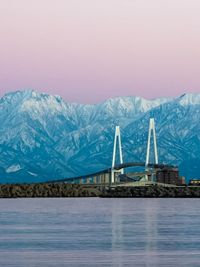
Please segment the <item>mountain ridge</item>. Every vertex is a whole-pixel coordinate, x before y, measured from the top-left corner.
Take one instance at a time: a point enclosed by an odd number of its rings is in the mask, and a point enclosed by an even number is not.
[[[165,98],[150,100],[138,97],[119,97],[107,100],[99,104],[89,105],[65,102],[61,97],[37,92],[33,90],[19,91],[7,94],[0,99],[0,175],[1,182],[30,181],[39,181],[77,176],[109,167],[111,163],[114,129],[117,124],[121,125],[124,155],[125,160],[145,161],[145,157],[148,126],[148,121],[151,116],[155,117],[160,159],[162,162],[178,164],[182,174],[190,178],[198,175],[199,171],[196,166],[200,159],[200,94],[187,94],[174,98]],[[192,169],[188,162],[193,161]]]

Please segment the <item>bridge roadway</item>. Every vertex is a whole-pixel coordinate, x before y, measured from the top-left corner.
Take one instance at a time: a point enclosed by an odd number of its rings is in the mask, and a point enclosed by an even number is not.
[[[94,173],[76,177],[71,178],[67,178],[50,181],[46,182],[49,183],[62,183],[60,182],[69,183],[85,184],[100,185],[110,185],[111,181],[111,174],[112,168],[108,168]],[[155,175],[155,172],[164,168],[177,168],[176,166],[163,164],[155,164],[151,163],[147,165],[143,162],[128,162],[130,163],[126,163],[115,165],[114,170],[118,171],[122,169],[133,167],[145,167],[150,169],[154,169],[154,171],[136,172],[135,171],[134,176],[140,176],[151,175],[153,172]],[[133,178],[128,178],[127,183],[132,181],[135,182]],[[120,181],[117,182],[120,184]]]

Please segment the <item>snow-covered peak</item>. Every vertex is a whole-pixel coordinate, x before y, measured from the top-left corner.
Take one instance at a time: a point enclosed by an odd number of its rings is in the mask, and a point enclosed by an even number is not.
[[[147,99],[136,96],[132,96],[111,98],[102,103],[92,105],[88,105],[66,102],[59,96],[55,96],[44,93],[40,93],[34,90],[26,90],[24,91],[18,91],[7,94],[0,99],[0,110],[2,110],[0,117],[4,118],[8,118],[8,114],[19,114],[28,113],[33,119],[37,119],[41,122],[48,120],[55,115],[59,116],[58,121],[62,117],[69,121],[72,121],[80,127],[92,124],[99,121],[109,120],[114,121],[118,118],[120,119],[121,125],[126,125],[131,120],[137,119],[140,115],[149,111],[154,108],[166,103],[177,103],[184,106],[189,105],[195,105],[200,104],[200,94],[186,94],[176,98],[165,98]]]
[[[0,100],[1,105],[2,104],[6,103],[7,104],[15,104],[16,106],[17,102],[18,102],[22,100],[23,99],[24,99],[28,98],[32,96],[32,93],[33,95],[35,91],[31,90],[25,90],[23,91],[16,91],[5,94]]]
[[[99,105],[102,109],[108,113],[114,113],[118,115],[123,115],[127,114],[134,115],[142,113],[149,111],[149,110],[167,102],[171,101],[171,99],[169,98],[161,98],[150,100],[135,96],[131,96],[129,97],[122,97],[112,98]]]
[[[40,112],[40,113],[45,111],[50,110],[53,112],[62,112],[65,108],[64,102],[54,96],[45,94],[39,94],[34,91],[33,91],[30,97],[23,100],[21,106],[21,111],[31,111]]]
[[[200,94],[196,94],[198,93],[194,94],[184,94],[178,98],[177,99],[178,103],[182,105],[182,106],[191,105],[200,105]]]
[[[73,113],[77,105],[75,104],[66,103],[60,96],[55,96],[44,93],[40,93],[34,90],[26,90],[22,91],[17,91],[10,93],[4,95],[0,100],[0,111],[1,109],[5,111],[5,106],[9,112],[20,113],[27,112],[31,114],[31,115],[35,115],[40,116],[44,114],[66,113],[70,114]],[[10,106],[9,111],[8,109]]]

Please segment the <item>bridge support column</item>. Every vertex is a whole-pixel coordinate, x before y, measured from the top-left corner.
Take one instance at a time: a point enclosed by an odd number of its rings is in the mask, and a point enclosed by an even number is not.
[[[96,183],[99,184],[100,182],[100,176],[98,174],[96,177]]]
[[[102,182],[105,186],[106,179],[105,178],[105,172],[102,176],[103,180]]]
[[[97,177],[95,175],[93,178],[93,184],[97,184]]]
[[[150,154],[151,138],[152,132],[153,134],[154,151],[155,163],[156,164],[158,164],[158,156],[157,145],[156,136],[155,123],[154,118],[150,118],[149,127],[148,137],[147,148],[146,159],[145,166],[145,170],[148,171],[148,165],[150,162],[149,163]],[[147,175],[146,174],[145,178],[148,179]]]
[[[110,183],[110,177],[109,173],[106,173],[105,176],[105,183],[108,184]]]
[[[120,164],[124,163],[123,162],[122,149],[121,140],[120,127],[118,126],[116,126],[115,133],[114,141],[113,154],[112,164],[111,175],[111,184],[115,183],[115,169],[114,169],[116,157],[117,140],[118,140],[119,152],[120,160]],[[122,174],[124,174],[124,169],[121,169],[120,172]]]

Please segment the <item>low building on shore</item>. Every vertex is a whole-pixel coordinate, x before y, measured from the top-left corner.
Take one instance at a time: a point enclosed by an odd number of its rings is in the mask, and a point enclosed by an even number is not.
[[[200,186],[200,179],[191,179],[189,183],[189,186]]]
[[[180,185],[178,186],[182,185],[186,185],[185,178],[179,176],[179,172],[178,168],[166,168],[168,167],[161,169],[156,172],[156,182],[161,183],[167,184]]]

